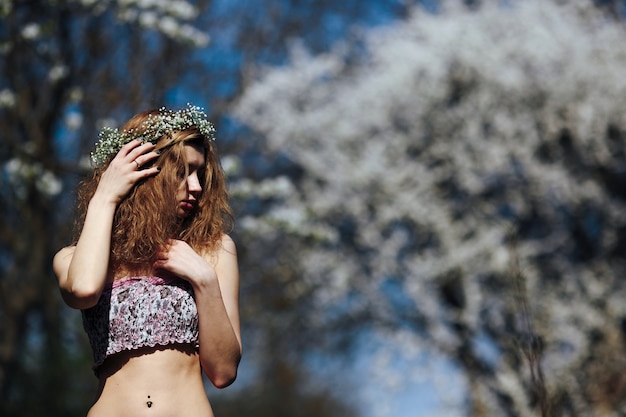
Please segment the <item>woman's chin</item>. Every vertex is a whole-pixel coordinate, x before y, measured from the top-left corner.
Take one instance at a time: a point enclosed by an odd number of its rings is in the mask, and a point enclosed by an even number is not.
[[[186,210],[182,208],[179,208],[177,211],[177,215],[180,219],[184,219],[188,217],[191,213],[191,211]]]

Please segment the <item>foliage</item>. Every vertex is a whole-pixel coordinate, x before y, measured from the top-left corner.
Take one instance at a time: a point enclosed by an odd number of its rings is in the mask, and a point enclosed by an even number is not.
[[[308,302],[301,326],[316,334],[356,325],[373,326],[388,336],[390,329],[408,329],[414,348],[443,353],[456,362],[466,377],[469,400],[467,415],[623,415],[626,360],[624,353],[624,252],[626,248],[625,177],[626,81],[622,69],[626,61],[626,35],[622,23],[604,15],[588,0],[568,2],[530,0],[507,2],[485,1],[471,9],[446,1],[435,15],[416,8],[404,22],[363,33],[358,43],[341,43],[333,51],[312,56],[301,45],[293,46],[288,66],[261,69],[249,83],[235,111],[240,120],[266,138],[269,149],[291,162],[297,175],[282,179],[269,214],[245,217],[240,223],[259,247],[288,238],[287,255],[297,260],[302,276],[286,282],[285,291]],[[244,181],[233,185],[234,192],[254,188]]]
[[[165,105],[179,108],[190,102],[205,107],[217,126],[219,147],[226,165],[245,167],[238,175],[258,178],[266,175],[247,161],[259,151],[243,134],[241,140],[229,140],[228,125],[219,117],[230,101],[241,93],[240,79],[248,62],[281,61],[289,38],[305,33],[309,42],[322,51],[331,37],[345,34],[354,20],[362,20],[371,14],[365,2],[258,2],[251,8],[249,2],[161,0],[63,0],[29,1],[0,0],[0,208],[2,215],[0,229],[0,415],[83,415],[94,395],[96,381],[89,368],[90,356],[78,313],[63,306],[50,267],[52,255],[70,240],[75,184],[90,173],[88,158],[101,126],[117,126],[136,111]],[[292,376],[262,390],[269,396],[255,405],[271,410],[280,408],[282,384],[302,384],[311,376],[297,370],[298,360],[293,357],[281,364],[261,359],[266,355],[278,355],[289,344],[279,337],[282,347],[257,344],[255,339],[282,333],[284,323],[297,327],[297,314],[287,314],[298,302],[282,291],[282,278],[297,279],[296,269],[285,267],[285,258],[270,261],[272,246],[263,247],[266,257],[254,252],[258,247],[239,242],[245,305],[244,325],[268,304],[290,319],[270,322],[267,327],[245,332],[247,356],[255,351],[267,377],[274,376],[278,368],[291,367]],[[330,397],[321,412],[327,415],[348,411]],[[240,210],[254,209],[256,198],[243,195],[235,202]],[[293,389],[294,398],[311,403],[318,398],[302,389]],[[395,1],[379,1],[378,10],[389,7],[402,14],[406,8],[394,6]],[[284,405],[288,413],[297,413],[295,407]],[[277,264],[285,273],[275,275]]]
[[[180,41],[193,47],[206,43],[206,36],[189,26],[196,6],[186,2],[68,1],[38,2],[6,1],[0,2],[0,128],[2,135],[0,146],[0,205],[2,212],[0,231],[0,414],[4,416],[37,415],[84,415],[86,406],[93,398],[97,384],[90,369],[91,360],[83,332],[79,325],[80,315],[63,306],[51,269],[51,260],[54,252],[69,242],[73,202],[71,190],[79,179],[88,172],[83,161],[95,141],[91,139],[99,118],[124,109],[142,107],[153,101],[160,102],[176,80],[177,64],[157,74],[150,68],[162,60],[183,63],[189,48],[181,47]],[[139,47],[148,39],[155,50]]]

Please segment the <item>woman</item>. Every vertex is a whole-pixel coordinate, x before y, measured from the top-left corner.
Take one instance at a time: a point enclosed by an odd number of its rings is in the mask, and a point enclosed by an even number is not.
[[[177,111],[162,109],[141,113],[130,119],[121,131],[104,128],[92,158],[96,165],[93,178],[79,186],[79,219],[77,223],[77,238],[72,246],[61,249],[54,258],[53,266],[63,298],[70,307],[82,310],[84,327],[89,337],[95,360],[94,369],[100,381],[98,395],[88,417],[163,416],[210,417],[214,415],[204,389],[201,370],[218,389],[234,382],[242,351],[238,307],[238,271],[235,245],[227,234],[232,222],[224,178],[213,143],[215,130],[201,110],[193,106]]]

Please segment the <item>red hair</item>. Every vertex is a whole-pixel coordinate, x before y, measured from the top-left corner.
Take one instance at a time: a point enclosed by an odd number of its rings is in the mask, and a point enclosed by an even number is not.
[[[196,127],[181,131],[172,131],[156,140],[156,149],[162,152],[152,164],[161,167],[159,174],[137,183],[116,209],[112,228],[110,261],[113,271],[126,270],[144,272],[150,271],[158,251],[165,246],[169,239],[181,239],[202,255],[216,250],[220,244],[222,235],[231,231],[234,223],[223,171],[213,141],[203,136]],[[185,145],[201,146],[204,150],[205,166],[199,172],[202,189],[196,209],[184,219],[178,217],[176,191],[189,172],[184,150]],[[78,209],[79,213],[76,230],[78,236],[83,226],[89,202],[94,194],[101,176],[115,155],[112,155],[107,163],[95,170],[92,178],[82,182],[78,189]],[[142,124],[150,114],[159,114],[159,110],[150,110],[136,115],[127,122],[122,131],[133,130],[140,133]]]

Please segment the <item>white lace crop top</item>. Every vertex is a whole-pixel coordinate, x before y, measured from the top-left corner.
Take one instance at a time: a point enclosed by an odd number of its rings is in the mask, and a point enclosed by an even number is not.
[[[164,346],[171,344],[192,344],[197,350],[199,346],[198,331],[198,316],[192,288],[186,281],[175,278],[152,277],[132,277],[113,282],[109,287],[104,290],[96,306],[82,311],[83,325],[89,339],[94,358],[95,372],[108,356],[127,350],[132,350],[144,347]]]

